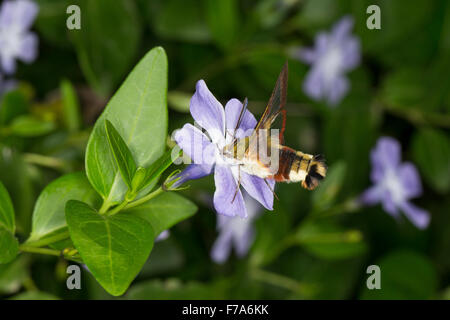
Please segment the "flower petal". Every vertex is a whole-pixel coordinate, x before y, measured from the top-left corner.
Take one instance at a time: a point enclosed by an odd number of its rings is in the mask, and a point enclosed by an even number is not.
[[[5,74],[12,74],[15,72],[16,68],[16,62],[12,56],[8,55],[1,55],[1,53],[0,51],[1,67]]]
[[[333,27],[331,33],[331,35],[334,41],[339,42],[340,42],[350,35],[354,24],[354,22],[353,18],[349,15],[342,17]]]
[[[315,100],[319,100],[320,99],[324,96],[325,90],[321,72],[319,68],[314,68],[314,66],[308,74],[307,74],[303,83],[303,89],[306,95]]]
[[[372,149],[370,157],[371,157],[372,167],[371,178],[373,182],[381,181],[384,177],[385,171],[389,169],[396,169],[400,163],[401,157],[401,148],[400,144],[396,139],[389,137],[382,137],[378,139],[376,147]]]
[[[407,199],[418,197],[422,194],[422,187],[420,177],[417,168],[411,162],[406,162],[401,165],[398,171],[399,178],[403,187],[403,192]]]
[[[243,105],[239,100],[235,99],[230,99],[227,103],[225,107],[226,127],[227,133],[232,134],[236,127]],[[253,114],[247,109],[244,114],[239,128],[235,135],[236,138],[241,138],[250,135],[253,131],[256,126],[257,122]]]
[[[240,258],[244,257],[248,252],[253,243],[255,236],[255,234],[253,226],[251,221],[240,220],[241,223],[245,223],[247,224],[245,229],[243,233],[238,236],[240,237],[233,237],[233,239],[234,247],[236,251],[236,255]]]
[[[208,132],[214,143],[224,138],[225,128],[225,116],[223,107],[210,91],[203,80],[198,80],[196,87],[196,91],[190,101],[190,111],[192,116],[197,123]]]
[[[342,99],[348,91],[350,87],[349,81],[345,77],[339,76],[332,81],[332,82],[328,84],[327,96],[327,100],[330,105],[333,106],[337,105]]]
[[[236,192],[237,182],[234,177],[231,170],[228,166],[218,164],[215,167],[215,172],[214,176],[216,189],[213,200],[216,211],[220,214],[228,216],[239,216],[243,218],[247,218],[247,212],[241,191],[237,189],[237,194]]]
[[[363,192],[359,199],[360,202],[366,205],[372,205],[381,202],[381,199],[382,193],[379,187],[377,186],[373,186]]]
[[[34,2],[26,0],[19,0],[15,1],[5,1],[2,5],[0,12],[0,28],[12,28],[18,31],[23,31],[29,29],[34,21],[39,10],[38,6]]]
[[[381,201],[384,211],[390,214],[395,217],[398,217],[399,212],[396,204],[393,200],[393,199],[389,190],[383,190],[381,196]]]
[[[213,165],[215,161],[215,155],[218,149],[211,142],[205,134],[197,128],[190,124],[185,124],[182,129],[175,132],[174,137],[175,140],[180,147],[192,160],[196,164],[200,164]]]
[[[231,229],[224,228],[226,229],[221,230],[219,235],[215,242],[214,242],[213,246],[211,250],[211,257],[214,262],[221,264],[225,262],[229,256],[231,252],[232,240],[233,234]],[[217,219],[225,218],[229,217],[218,216]]]
[[[275,181],[271,179],[267,179],[267,184],[263,179],[253,175],[250,175],[242,171],[240,172],[241,178],[241,183],[245,190],[248,194],[259,202],[266,208],[269,210],[273,210],[273,206],[274,196],[273,192],[275,184]]]
[[[360,63],[361,59],[361,55],[360,42],[358,38],[354,37],[350,37],[341,43],[342,60],[341,63],[342,70],[351,70],[357,67]]]
[[[415,205],[409,202],[404,202],[401,206],[401,208],[410,221],[417,227],[421,229],[423,229],[427,227],[430,221],[430,214],[425,210],[415,206]]]
[[[176,175],[171,179],[174,179],[172,180],[180,178],[172,185],[172,188],[177,188],[186,182],[192,180],[198,179],[208,175],[212,173],[213,166],[211,165],[206,165],[190,164],[180,173]]]
[[[35,33],[28,33],[26,36],[21,39],[20,48],[17,56],[23,61],[28,63],[32,62],[36,59],[37,53],[38,39]]]
[[[155,242],[157,242],[165,240],[170,236],[170,234],[169,230],[165,230],[163,231],[155,238]]]

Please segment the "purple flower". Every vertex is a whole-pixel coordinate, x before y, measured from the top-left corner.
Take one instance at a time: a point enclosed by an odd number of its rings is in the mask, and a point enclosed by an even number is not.
[[[170,232],[169,230],[165,230],[163,231],[155,238],[155,242],[157,242],[165,240],[170,236]]]
[[[214,243],[211,252],[211,257],[214,262],[219,263],[224,263],[228,258],[231,252],[233,246],[238,257],[242,257],[246,255],[254,240],[255,232],[254,234],[253,222],[259,215],[261,208],[260,204],[252,198],[246,193],[244,195],[248,216],[245,220],[239,217],[231,217],[220,215],[217,216],[217,228],[219,232],[219,236]]]
[[[222,151],[224,146],[232,142],[233,135],[242,107],[242,103],[236,99],[229,100],[224,108],[208,89],[204,81],[200,79],[196,86],[196,90],[190,102],[190,112],[196,123],[206,130],[206,134],[196,127],[190,124],[185,124],[183,128],[174,133],[174,137],[177,143],[182,149],[193,161],[183,172],[173,178],[179,178],[176,184],[177,186],[188,180],[201,178],[214,172],[214,176],[216,189],[213,200],[216,211],[221,215],[247,217],[247,212],[242,194],[239,189],[236,194],[237,181],[240,175],[240,183],[247,192],[269,210],[273,210],[273,193],[274,181],[267,180],[269,187],[264,180],[258,177],[250,175],[238,169],[238,165],[232,160],[222,156]],[[244,115],[240,126],[236,132],[235,137],[241,138],[251,133],[256,125],[256,118],[247,110]]]
[[[29,30],[35,19],[38,11],[38,7],[34,2],[27,0],[17,0],[13,1],[9,0],[3,2],[0,8],[0,64],[4,72],[10,74],[15,72],[16,66],[15,60],[18,59],[28,63],[34,61],[37,55],[37,49],[38,39],[36,35]]]
[[[374,185],[363,193],[360,199],[362,203],[369,205],[381,202],[384,210],[389,213],[395,218],[399,218],[399,209],[402,210],[409,220],[419,228],[424,229],[429,223],[430,217],[428,212],[412,204],[409,200],[422,195],[422,188],[419,174],[415,166],[409,162],[401,163],[401,147],[398,141],[389,137],[381,137],[378,141],[376,146],[371,152],[371,158],[372,166],[371,179]]]
[[[315,37],[315,47],[308,49],[300,49],[297,55],[300,59],[312,66],[304,81],[303,87],[306,94],[314,100],[319,100],[324,99],[332,106],[338,104],[350,88],[350,84],[344,74],[358,66],[360,62],[360,44],[359,39],[351,34],[351,30],[353,26],[353,20],[350,16],[346,16],[333,26],[331,33],[321,32]]]

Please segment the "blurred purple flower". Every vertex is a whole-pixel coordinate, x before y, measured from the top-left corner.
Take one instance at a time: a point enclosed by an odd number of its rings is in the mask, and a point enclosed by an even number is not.
[[[389,137],[381,137],[378,141],[376,146],[371,152],[371,159],[372,165],[371,180],[375,184],[361,195],[360,200],[363,204],[370,205],[381,202],[384,210],[389,213],[395,218],[399,218],[399,209],[403,211],[410,221],[418,227],[422,229],[427,227],[429,223],[430,217],[428,212],[412,204],[409,200],[422,195],[422,187],[420,177],[416,168],[412,163],[401,163],[401,147],[398,141]]]
[[[349,80],[345,77],[345,73],[357,67],[360,62],[360,44],[359,39],[351,34],[351,30],[353,26],[353,18],[349,16],[345,16],[338,22],[333,27],[330,33],[320,32],[315,39],[315,47],[308,49],[300,49],[295,55],[308,64],[312,66],[304,81],[303,87],[306,94],[314,100],[318,100],[325,99],[329,105],[334,106],[338,104],[350,88]]]
[[[157,242],[165,240],[170,236],[170,232],[169,230],[165,230],[163,231],[155,238],[155,242]]]
[[[16,58],[27,63],[34,61],[37,55],[37,50],[38,40],[37,35],[29,30],[37,15],[38,11],[38,6],[33,2],[29,0],[8,0],[3,2],[0,8],[0,64],[4,72],[8,74],[14,73],[16,68]]]
[[[203,177],[210,174],[214,171],[214,176],[216,189],[213,200],[216,211],[221,215],[247,217],[247,212],[242,194],[240,190],[235,194],[239,174],[237,165],[232,161],[222,156],[223,147],[232,142],[232,134],[235,129],[242,107],[242,103],[236,99],[229,100],[224,108],[208,89],[204,81],[200,79],[196,86],[196,91],[190,101],[190,112],[196,123],[206,130],[207,135],[199,129],[190,124],[185,124],[183,128],[174,133],[175,140],[184,152],[192,159],[193,163],[173,179],[179,179],[173,187],[177,187],[186,181]],[[273,210],[273,193],[274,181],[268,180],[269,187],[263,179],[248,174],[240,170],[240,181],[244,189],[254,198],[269,210]],[[247,109],[240,126],[236,132],[236,137],[240,138],[251,133],[256,125],[256,119]]]
[[[246,193],[244,193],[245,202],[247,210],[248,216],[247,218],[243,219],[239,217],[231,217],[220,215],[217,216],[217,228],[219,232],[218,237],[214,243],[211,252],[211,257],[214,262],[222,264],[227,260],[231,252],[231,248],[234,247],[237,256],[241,258],[246,255],[253,243],[255,234],[253,224],[254,219],[258,217],[262,208],[260,204],[252,198]]]

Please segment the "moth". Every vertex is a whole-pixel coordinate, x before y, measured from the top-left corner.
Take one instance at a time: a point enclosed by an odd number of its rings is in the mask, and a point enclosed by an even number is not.
[[[240,179],[240,170],[252,175],[265,179],[272,179],[278,182],[300,182],[301,186],[309,190],[313,190],[326,175],[327,168],[323,155],[313,155],[297,151],[284,145],[284,134],[286,122],[286,111],[288,68],[287,61],[278,78],[268,103],[263,114],[251,134],[238,138],[234,137],[236,132],[240,126],[247,108],[248,102],[247,97],[244,101],[233,136],[233,141],[223,148],[223,156],[233,161],[238,166]],[[281,119],[281,130],[277,129],[273,125],[276,119]],[[240,182],[239,180],[237,187],[239,188]],[[280,114],[282,118],[278,118]]]

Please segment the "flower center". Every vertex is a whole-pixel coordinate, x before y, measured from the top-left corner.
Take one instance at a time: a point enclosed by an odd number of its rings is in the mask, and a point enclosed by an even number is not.
[[[404,201],[404,196],[403,187],[398,177],[393,170],[387,170],[383,181],[383,185],[385,189],[389,191],[394,202],[394,203],[398,204]]]
[[[326,81],[329,82],[337,76],[341,72],[342,58],[342,53],[340,48],[336,45],[332,45],[330,49],[324,54],[320,62],[320,66],[319,66],[322,70]]]

